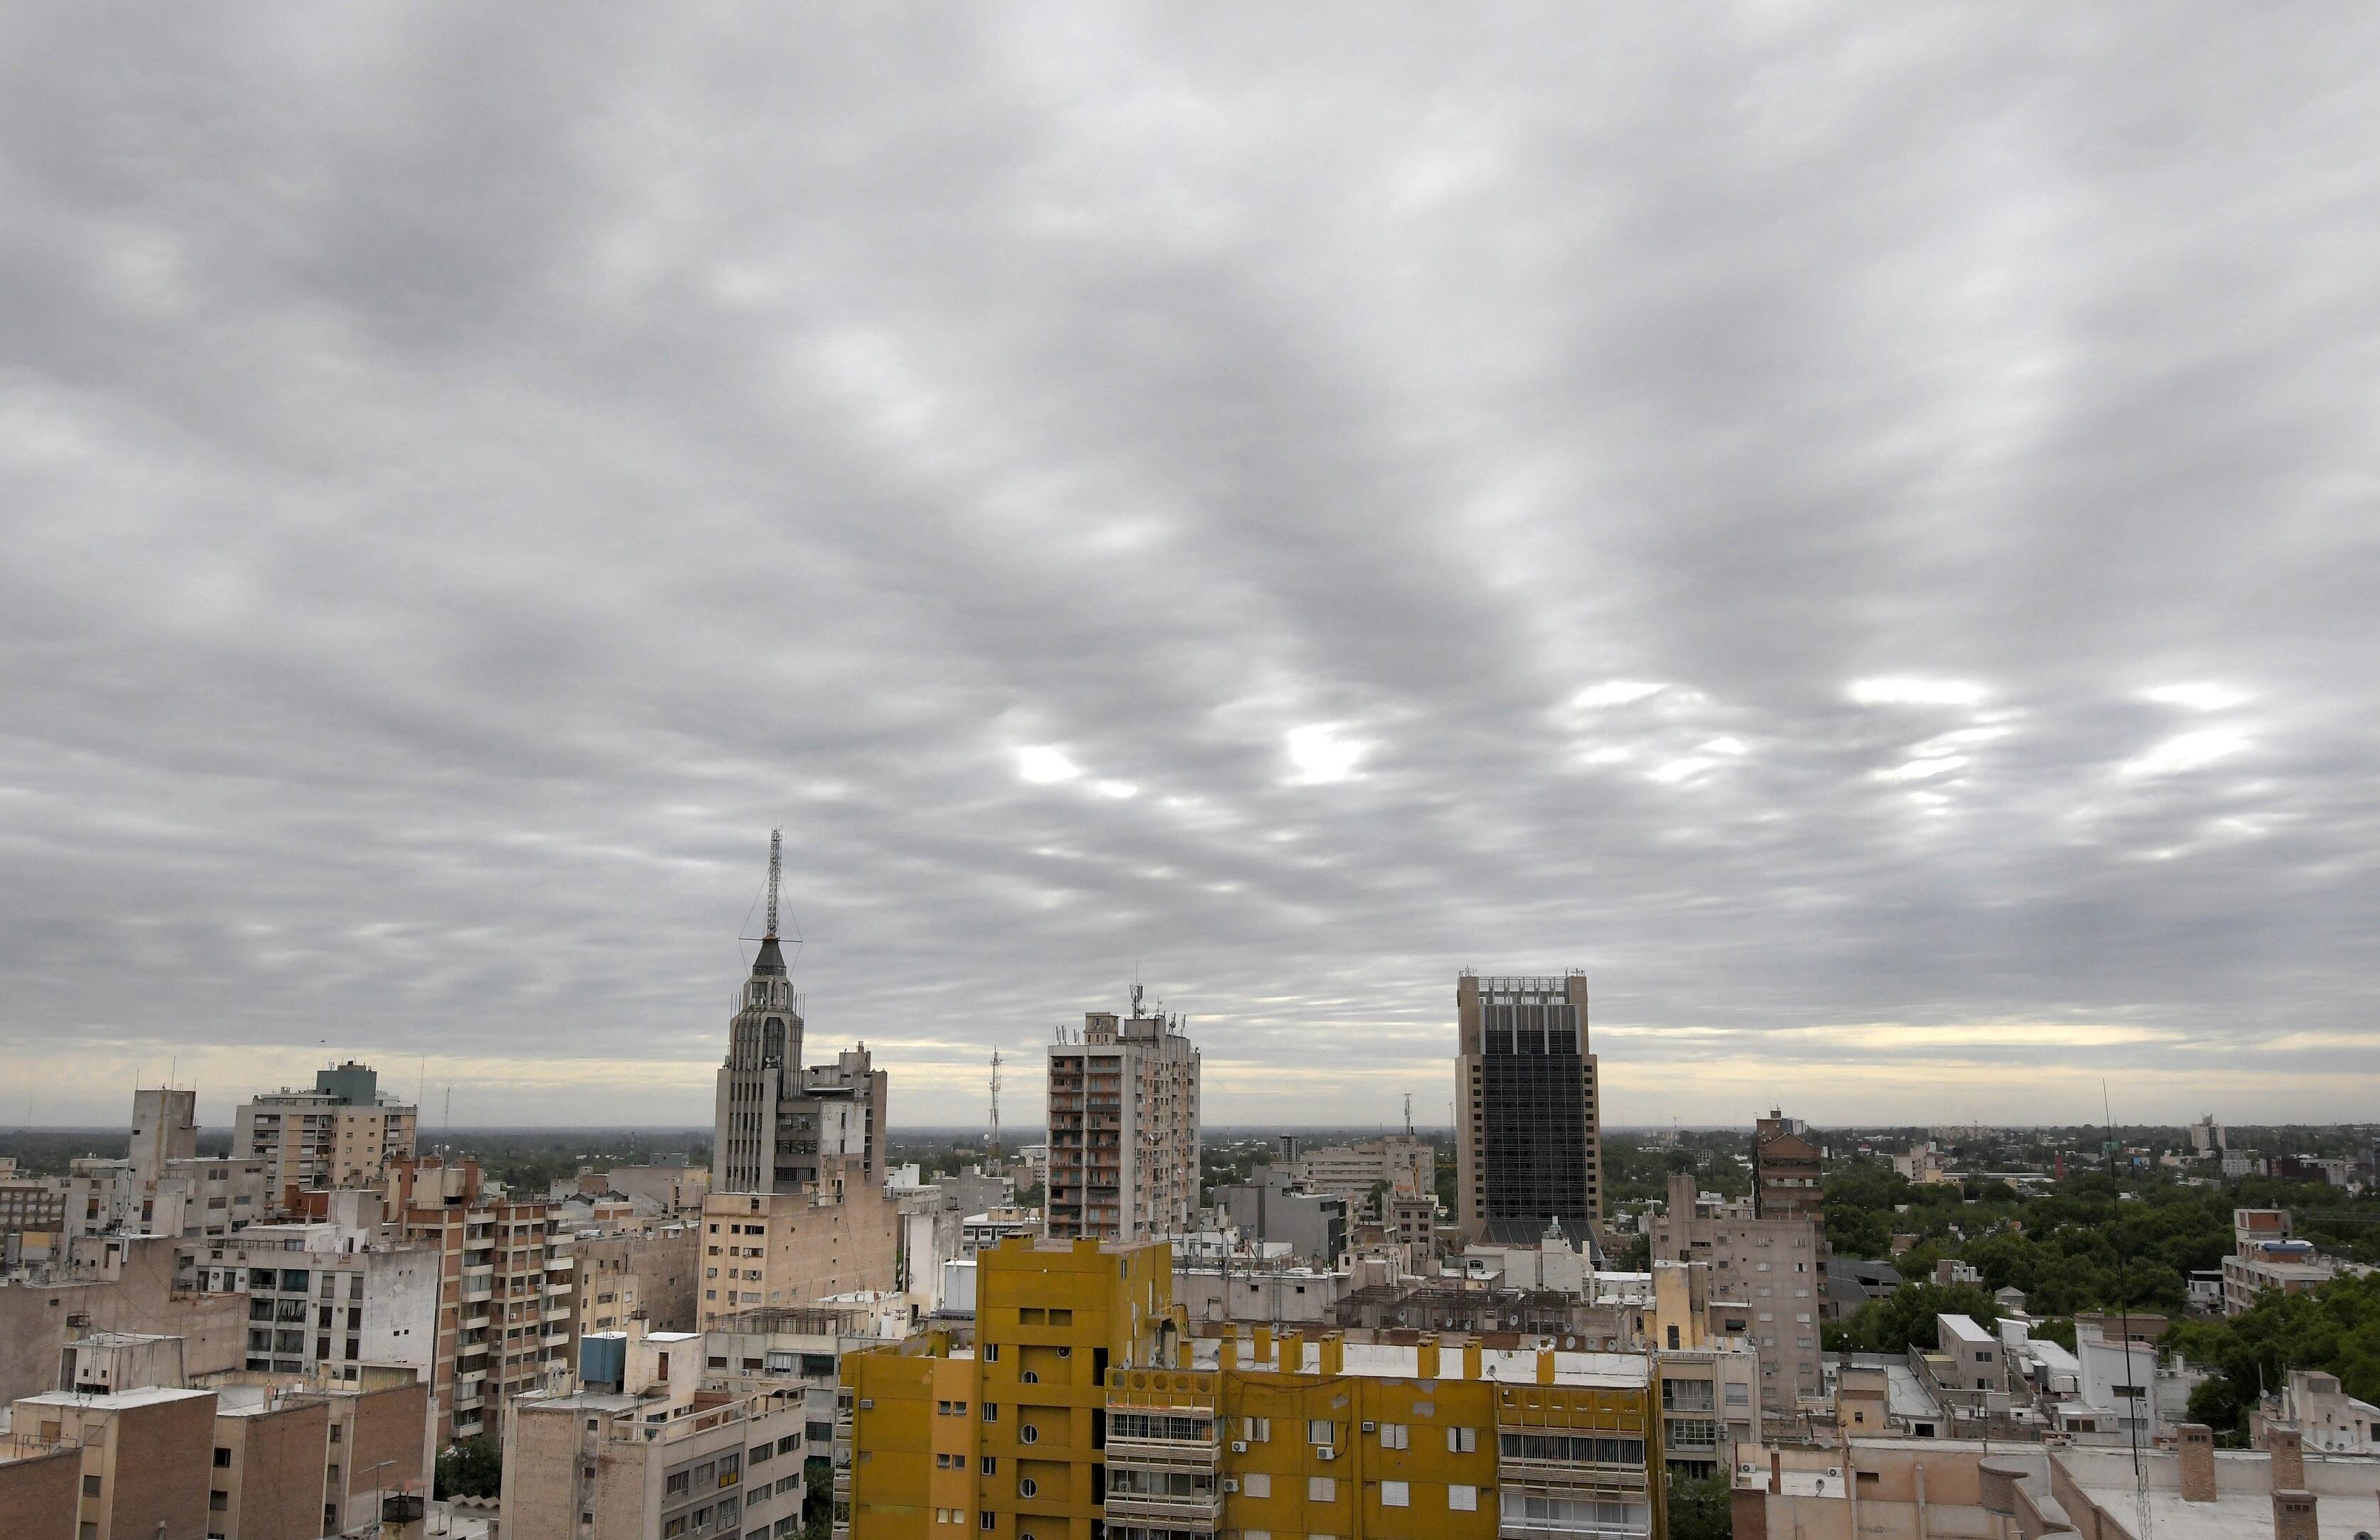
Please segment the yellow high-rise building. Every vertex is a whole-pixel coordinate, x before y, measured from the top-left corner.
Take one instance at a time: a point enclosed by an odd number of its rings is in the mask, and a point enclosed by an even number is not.
[[[1033,1246],[1018,1240],[981,1255],[975,1349],[943,1332],[844,1356],[842,1414],[853,1461],[838,1483],[838,1533],[860,1540],[952,1540],[967,1534],[1014,1540],[1286,1540],[1298,1536],[1427,1540],[1441,1536],[1648,1537],[1665,1529],[1659,1424],[1648,1356],[1487,1346],[1478,1339],[1410,1332],[1286,1334],[1219,1326],[1194,1337],[1172,1304],[1170,1246]]]

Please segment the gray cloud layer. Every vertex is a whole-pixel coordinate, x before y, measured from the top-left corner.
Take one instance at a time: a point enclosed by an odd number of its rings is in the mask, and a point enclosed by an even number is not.
[[[135,1066],[202,1073],[209,1107],[347,1048],[456,1086],[456,1121],[701,1120],[769,824],[787,825],[815,1041],[866,1037],[897,1069],[896,1122],[978,1117],[980,1057],[1113,1000],[1136,964],[1207,1044],[1214,1118],[1443,1117],[1453,971],[1589,968],[1616,1120],[1741,1118],[1773,1095],[1826,1118],[2082,1116],[2112,1073],[2138,1115],[2357,1116],[2380,1086],[2374,984],[2375,225],[2380,21],[2331,10],[1895,11],[1847,6],[1456,12],[768,9],[156,8],[17,6],[0,33],[0,1074],[56,1119],[117,1117]]]

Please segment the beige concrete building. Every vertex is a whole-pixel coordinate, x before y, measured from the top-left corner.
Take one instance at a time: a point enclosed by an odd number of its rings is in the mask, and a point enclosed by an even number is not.
[[[77,1540],[79,1526],[80,1450],[64,1443],[43,1442],[36,1436],[0,1435],[0,1534],[14,1540]]]
[[[414,1158],[419,1110],[380,1091],[376,1071],[350,1061],[318,1072],[312,1090],[282,1089],[256,1097],[237,1110],[231,1153],[235,1158],[269,1161],[275,1198],[291,1187],[309,1189],[376,1185],[391,1164]]]
[[[1739,1452],[1732,1483],[1734,1540],[2346,1540],[2374,1529],[2380,1462],[2367,1458],[2310,1459],[2286,1436],[2270,1450],[2216,1451],[2204,1426],[2181,1427],[2174,1448],[2142,1452],[2148,1510],[2143,1527],[2132,1454],[2126,1449],[1925,1438],[1852,1438],[1845,1445],[1747,1447]]]
[[[704,1200],[700,1327],[707,1331],[727,1315],[750,1308],[814,1305],[834,1295],[897,1288],[899,1210],[878,1182],[854,1171],[849,1181],[832,1180],[818,1191],[769,1194],[718,1193]]]
[[[325,1503],[325,1468],[331,1423],[328,1404],[319,1398],[220,1407],[215,1416],[209,1501],[209,1535],[225,1540],[308,1540],[336,1532],[337,1514]]]
[[[1462,1240],[1529,1243],[1558,1219],[1568,1233],[1585,1238],[1602,1222],[1603,1204],[1597,1061],[1590,1050],[1587,980],[1578,973],[1557,976],[1480,976],[1465,971],[1457,980],[1456,1145],[1458,1227]]]
[[[580,1332],[625,1330],[631,1316],[640,1310],[650,1330],[692,1330],[698,1323],[703,1228],[699,1219],[668,1221],[614,1234],[579,1234],[574,1241]]]
[[[56,1388],[62,1352],[72,1335],[114,1330],[176,1334],[183,1339],[186,1368],[192,1375],[242,1366],[248,1327],[246,1302],[230,1296],[211,1296],[186,1290],[176,1280],[176,1239],[164,1236],[132,1236],[105,1239],[97,1276],[48,1284],[16,1282],[0,1287],[0,1401]]]
[[[1384,1183],[1390,1197],[1419,1198],[1435,1191],[1435,1152],[1427,1142],[1407,1135],[1390,1135],[1349,1145],[1305,1150],[1291,1166],[1292,1173],[1308,1191],[1343,1195],[1357,1204],[1367,1203],[1373,1191]]]
[[[575,1367],[577,1293],[572,1238],[556,1233],[552,1204],[503,1200],[486,1190],[473,1160],[449,1166],[434,1158],[397,1163],[387,1173],[383,1202],[405,1243],[417,1250],[407,1265],[431,1268],[437,1291],[435,1338],[428,1358],[431,1389],[444,1413],[441,1442],[497,1432],[500,1406],[505,1399],[567,1381]]]
[[[734,1394],[701,1389],[706,1343],[701,1336],[659,1334],[628,1340],[619,1389],[531,1395],[511,1404],[504,1424],[504,1540],[691,1540],[695,1537],[786,1536],[798,1533],[804,1494],[805,1400],[802,1387]]]
[[[155,1387],[91,1397],[59,1391],[18,1399],[11,1407],[11,1433],[47,1445],[70,1445],[80,1449],[77,1532],[81,1540],[190,1540],[209,1534],[209,1487],[216,1399],[211,1391]]]
[[[1052,1241],[1084,1238],[1134,1242],[1187,1233],[1200,1205],[1200,1057],[1174,1016],[1143,1013],[1142,988],[1134,985],[1131,1016],[1087,1013],[1082,1031],[1050,1046],[1047,1069],[1048,1174],[1043,1232]]]
[[[1791,1415],[1802,1401],[1818,1402],[1824,1395],[1819,1319],[1825,1290],[1824,1241],[1817,1223],[1805,1218],[1765,1219],[1702,1212],[1692,1173],[1671,1174],[1665,1211],[1649,1219],[1650,1255],[1654,1260],[1708,1263],[1715,1292],[1743,1303],[1750,1312],[1749,1333],[1761,1359],[1761,1411],[1770,1415]]]
[[[406,1368],[370,1365],[358,1380],[243,1373],[210,1378],[203,1386],[219,1399],[209,1502],[224,1540],[298,1540],[344,1532],[378,1515],[383,1498],[400,1493],[427,1494],[434,1456],[429,1388]]]
[[[128,1153],[129,1169],[136,1183],[151,1187],[166,1175],[171,1162],[197,1158],[196,1091],[188,1088],[136,1089]]]

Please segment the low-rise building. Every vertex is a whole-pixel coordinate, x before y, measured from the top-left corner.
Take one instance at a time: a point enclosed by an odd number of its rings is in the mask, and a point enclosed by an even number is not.
[[[1348,1244],[1349,1203],[1342,1195],[1300,1191],[1284,1167],[1258,1167],[1246,1182],[1218,1186],[1213,1193],[1215,1205],[1247,1241],[1260,1243],[1285,1243],[1295,1256],[1311,1263],[1335,1264]]]
[[[2306,1451],[2369,1456],[2380,1453],[2380,1408],[2347,1394],[2336,1374],[2301,1369],[2289,1371],[2277,1391],[2262,1398],[2253,1416],[2256,1442],[2265,1442],[2268,1428],[2280,1427],[2296,1430]]]
[[[10,1434],[48,1447],[71,1446],[79,1450],[78,1534],[84,1540],[148,1540],[211,1534],[209,1497],[216,1398],[210,1390],[147,1387],[97,1396],[57,1391],[18,1399],[10,1408]]]
[[[34,1435],[0,1434],[0,1533],[18,1540],[79,1540],[82,1450],[61,1441],[45,1441]]]

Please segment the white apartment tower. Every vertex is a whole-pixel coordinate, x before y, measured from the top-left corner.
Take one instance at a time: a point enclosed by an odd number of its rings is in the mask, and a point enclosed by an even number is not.
[[[778,936],[778,891],[781,865],[781,831],[771,831],[766,931],[731,1021],[729,1050],[717,1079],[712,1190],[719,1193],[750,1194],[790,1193],[819,1185],[830,1167],[848,1173],[855,1159],[867,1181],[880,1181],[888,1084],[886,1073],[875,1071],[865,1045],[839,1053],[834,1063],[802,1067],[803,1025]]]
[[[1186,1233],[1198,1207],[1200,1168],[1199,1056],[1174,1016],[1143,1014],[1141,987],[1133,986],[1131,1017],[1088,1013],[1082,1033],[1050,1045],[1048,1070],[1048,1170],[1044,1230],[1050,1239],[1090,1238],[1131,1242]]]

